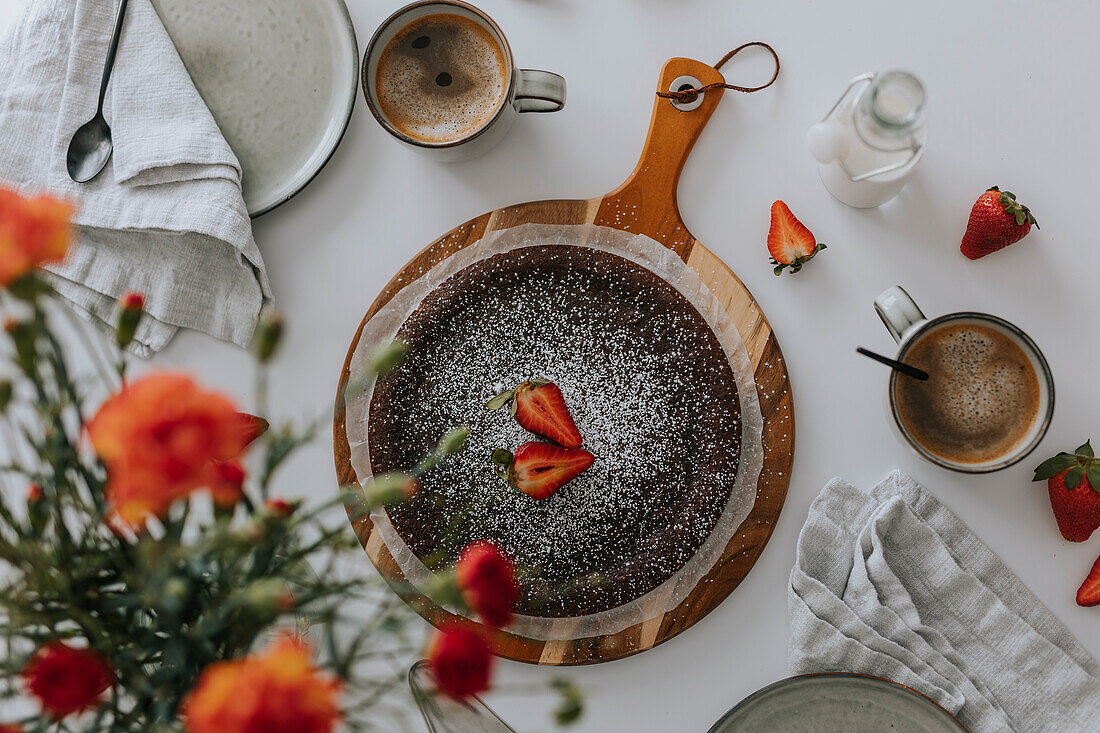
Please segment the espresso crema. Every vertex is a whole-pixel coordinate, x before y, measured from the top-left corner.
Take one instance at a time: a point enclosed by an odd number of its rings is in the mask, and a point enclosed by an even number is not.
[[[505,52],[493,34],[480,24],[464,16],[450,13],[440,13],[426,16],[413,21],[403,28],[388,42],[379,56],[375,76],[376,94],[382,113],[401,134],[418,141],[436,144],[460,141],[482,129],[494,118],[505,102],[509,77]]]
[[[899,418],[915,442],[931,453],[953,463],[966,464],[986,463],[1011,456],[1029,436],[1039,415],[1041,392],[1039,378],[1029,357],[1013,339],[993,327],[978,323],[948,324],[922,335],[904,354],[904,361],[927,372],[930,380],[922,381],[899,375],[894,377],[896,406]]]

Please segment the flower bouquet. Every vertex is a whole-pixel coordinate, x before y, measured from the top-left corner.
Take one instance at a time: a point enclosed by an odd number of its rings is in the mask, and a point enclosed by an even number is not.
[[[5,647],[0,688],[0,733],[47,731],[185,731],[189,733],[323,733],[336,730],[389,730],[408,720],[409,708],[395,697],[421,647],[411,610],[376,576],[357,576],[358,545],[339,508],[353,516],[401,500],[418,491],[418,477],[463,448],[467,433],[461,426],[442,436],[436,450],[406,473],[387,474],[312,507],[272,496],[273,479],[285,461],[314,436],[313,428],[274,427],[184,374],[156,372],[132,379],[124,356],[146,308],[141,294],[126,294],[119,301],[114,338],[119,354],[107,357],[88,340],[83,345],[97,378],[82,377],[58,334],[57,322],[71,314],[53,301],[49,278],[35,268],[65,258],[72,239],[68,205],[48,197],[26,198],[0,187],[0,282],[10,379],[0,379],[0,568],[0,631]],[[475,543],[437,580],[432,597],[478,616],[488,628],[508,625],[516,590],[512,563],[491,543]],[[461,700],[490,687],[492,644],[474,623],[455,623],[435,633],[428,646],[429,665],[441,693]],[[270,310],[261,316],[252,347],[260,368],[257,404],[264,405],[264,369],[276,353],[284,324]],[[556,720],[566,724],[581,715],[580,695],[569,682],[553,682],[563,699]],[[371,367],[380,372],[395,368],[404,353],[400,342],[379,349]]]

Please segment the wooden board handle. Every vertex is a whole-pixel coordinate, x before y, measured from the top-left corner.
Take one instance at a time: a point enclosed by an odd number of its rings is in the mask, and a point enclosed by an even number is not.
[[[641,232],[665,234],[659,240],[674,249],[680,250],[682,237],[672,237],[678,226],[690,238],[680,218],[677,202],[678,181],[690,151],[718,104],[724,91],[721,87],[702,93],[702,102],[695,110],[683,111],[674,106],[670,100],[656,96],[649,130],[639,161],[634,171],[622,185],[604,198],[594,223],[613,226],[615,220],[628,213],[642,220]],[[658,89],[665,92],[675,80],[682,76],[694,77],[703,85],[725,81],[719,71],[707,64],[687,58],[672,58],[662,68]]]

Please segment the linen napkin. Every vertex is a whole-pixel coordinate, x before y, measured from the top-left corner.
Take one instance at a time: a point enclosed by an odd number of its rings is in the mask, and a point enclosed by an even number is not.
[[[138,332],[134,350],[145,356],[164,347],[180,326],[195,329],[241,345],[248,344],[260,307],[271,296],[263,261],[254,241],[241,190],[241,168],[196,89],[150,0],[129,0],[105,108],[115,147],[110,163],[96,179],[83,185],[72,182],[66,173],[66,151],[73,132],[93,115],[116,6],[116,0],[30,0],[25,12],[0,42],[0,182],[25,192],[47,191],[75,202],[78,243],[68,261],[51,269],[57,290],[84,316],[108,329],[117,296],[131,289],[145,293],[148,315]]]
[[[1020,580],[948,509],[910,477],[895,470],[868,495],[837,477],[828,483],[812,505],[799,539],[788,591],[790,673],[849,671],[885,677],[918,690],[945,707],[973,731],[1086,731],[1100,728],[1100,665]]]

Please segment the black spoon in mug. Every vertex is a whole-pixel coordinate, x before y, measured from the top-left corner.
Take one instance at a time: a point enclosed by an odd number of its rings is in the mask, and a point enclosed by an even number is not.
[[[118,47],[127,0],[119,0],[112,36],[108,49],[103,72],[99,94],[97,111],[94,117],[79,128],[71,138],[66,157],[67,169],[71,179],[79,183],[84,183],[93,179],[103,170],[113,151],[111,131],[103,115],[104,100]]]
[[[923,381],[928,380],[930,375],[926,372],[920,369],[869,350],[862,347],[857,347],[857,353],[864,355],[890,367],[895,370],[910,377]]]

